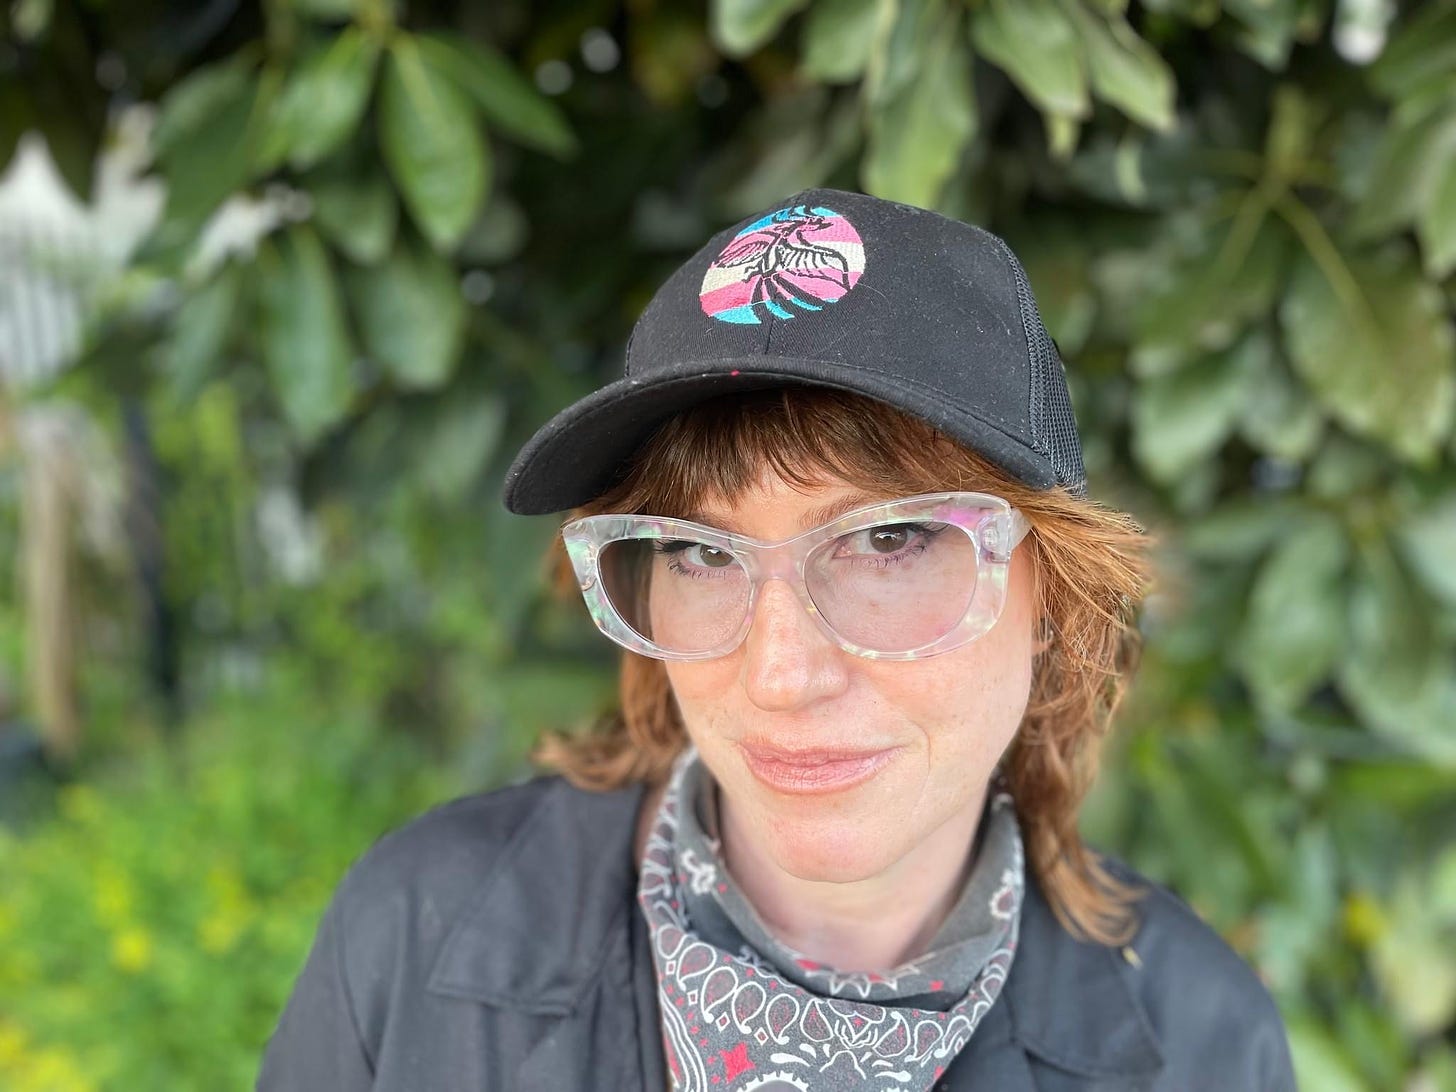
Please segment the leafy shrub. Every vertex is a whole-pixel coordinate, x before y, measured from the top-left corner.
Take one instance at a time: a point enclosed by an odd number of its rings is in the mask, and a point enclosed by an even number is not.
[[[319,915],[345,867],[380,833],[448,793],[449,779],[399,733],[380,733],[368,716],[332,715],[306,694],[277,682],[263,695],[228,694],[193,725],[179,753],[157,747],[142,752],[133,767],[61,789],[56,815],[22,838],[0,835],[0,1087],[18,1092],[100,1088],[235,1088],[250,1087],[261,1051],[309,945]]]

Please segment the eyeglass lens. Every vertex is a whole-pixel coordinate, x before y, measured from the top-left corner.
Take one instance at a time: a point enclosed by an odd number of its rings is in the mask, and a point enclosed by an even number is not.
[[[976,590],[978,553],[974,539],[958,525],[940,523],[912,523],[901,520],[880,523],[822,543],[806,558],[805,579],[812,602],[829,625],[849,643],[878,652],[904,652],[929,645],[955,628],[968,613]],[[634,539],[616,541],[603,548],[599,560],[604,592],[627,625],[661,649],[683,653],[703,652],[723,646],[740,630],[750,606],[752,582],[744,566],[729,550],[689,539]]]

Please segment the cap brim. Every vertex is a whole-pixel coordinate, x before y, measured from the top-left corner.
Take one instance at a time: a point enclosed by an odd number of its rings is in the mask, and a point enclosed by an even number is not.
[[[633,454],[663,424],[677,413],[718,396],[783,386],[808,385],[862,394],[885,402],[923,420],[1036,489],[1053,488],[1058,482],[1049,458],[1028,448],[1022,440],[972,409],[948,403],[943,393],[882,373],[818,360],[772,357],[772,367],[765,367],[766,357],[757,355],[738,360],[714,361],[715,370],[707,373],[699,363],[641,378],[625,377],[570,405],[541,427],[520,451],[506,474],[503,499],[508,510],[527,516],[573,509],[602,494],[621,479]]]

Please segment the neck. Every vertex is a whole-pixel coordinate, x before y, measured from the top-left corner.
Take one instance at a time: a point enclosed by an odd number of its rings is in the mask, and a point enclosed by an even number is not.
[[[771,933],[783,943],[815,961],[842,971],[886,972],[924,953],[956,903],[973,863],[973,848],[984,799],[984,789],[972,807],[945,823],[883,872],[859,881],[840,883],[806,880],[786,872],[758,850],[725,797],[718,793],[722,850],[727,867]]]

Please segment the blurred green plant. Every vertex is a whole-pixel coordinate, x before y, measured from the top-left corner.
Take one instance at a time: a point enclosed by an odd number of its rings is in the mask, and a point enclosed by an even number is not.
[[[166,484],[167,589],[182,621],[184,707],[203,717],[218,695],[289,666],[303,711],[325,694],[449,755],[463,787],[513,774],[538,729],[582,720],[610,700],[610,658],[574,604],[553,603],[539,576],[553,522],[503,516],[498,484],[517,443],[552,411],[618,371],[627,328],[665,272],[721,225],[808,185],[840,185],[939,208],[1000,231],[1024,258],[1047,322],[1067,361],[1095,493],[1134,511],[1160,536],[1164,579],[1145,616],[1149,650],[1132,708],[1086,817],[1089,834],[1190,899],[1259,967],[1286,1012],[1305,1088],[1456,1088],[1456,351],[1456,4],[1252,0],[727,0],[696,6],[286,0],[208,5],[218,18],[163,21],[147,5],[17,5],[17,66],[36,79],[0,83],[0,155],[26,126],[40,126],[72,179],[88,179],[112,90],[102,87],[64,111],[56,74],[120,73],[130,97],[162,103],[151,142],[170,196],[161,222],[59,390],[112,420],[119,391],[145,405]],[[0,1035],[65,1048],[43,990]],[[232,1042],[231,1073],[246,1070],[262,1018]],[[290,965],[279,955],[272,997],[280,999],[305,942],[301,928]]]
[[[257,1058],[316,926],[319,911],[344,867],[377,836],[453,789],[406,736],[379,732],[371,714],[321,702],[298,681],[279,674],[254,693],[218,693],[178,751],[150,747],[119,779],[96,785],[81,781],[61,789],[56,816],[24,837],[0,834],[0,999],[0,1086],[20,1092],[113,1087],[237,1088],[251,1085]]]

